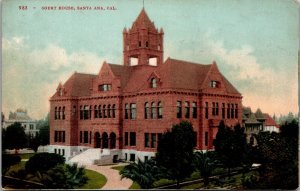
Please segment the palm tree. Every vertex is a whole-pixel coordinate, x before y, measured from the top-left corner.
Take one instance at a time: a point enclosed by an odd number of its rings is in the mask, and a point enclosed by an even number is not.
[[[147,160],[143,162],[139,159],[138,158],[138,162],[126,166],[120,171],[121,179],[126,178],[128,178],[137,183],[141,186],[141,188],[147,189],[152,187],[154,182],[160,178],[162,174],[162,172],[158,166],[157,166],[155,161],[151,159],[152,160]]]
[[[209,184],[209,177],[211,176],[212,172],[216,166],[216,160],[211,156],[209,152],[205,152],[204,154],[201,150],[201,152],[196,152],[194,156],[194,165],[196,169],[200,172],[202,177],[204,181],[204,185],[206,188]]]

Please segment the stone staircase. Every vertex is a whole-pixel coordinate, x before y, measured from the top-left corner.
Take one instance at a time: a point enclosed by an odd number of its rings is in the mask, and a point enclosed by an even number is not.
[[[101,158],[113,158],[111,157],[110,156],[110,151],[109,149],[91,148],[92,149],[88,149],[76,155],[66,162],[70,164],[77,163],[78,165],[79,166],[83,166],[95,164],[95,161],[101,161]]]

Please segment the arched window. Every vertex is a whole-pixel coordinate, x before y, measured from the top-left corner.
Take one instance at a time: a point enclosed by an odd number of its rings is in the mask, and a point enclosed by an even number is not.
[[[59,107],[58,112],[58,119],[61,119],[61,107]]]
[[[58,117],[57,114],[58,110],[57,112],[57,107],[55,107],[54,117],[55,121]]]
[[[158,118],[162,118],[163,114],[161,113],[163,113],[162,109],[162,105],[161,102],[158,102]]]
[[[136,104],[135,103],[131,103],[130,106],[130,118],[132,119],[136,119]]]
[[[156,107],[154,102],[152,102],[151,105],[151,118],[154,119],[156,118]]]
[[[151,81],[151,88],[156,88],[157,86],[157,82],[155,78],[152,78]]]
[[[103,118],[107,118],[106,111],[106,105],[103,105]]]
[[[185,118],[189,118],[190,116],[190,106],[188,101],[186,101],[185,104],[185,112],[184,110],[185,114]]]
[[[83,109],[81,105],[80,108],[80,119],[83,119]]]
[[[196,102],[193,102],[192,105],[192,114],[193,118],[197,118],[197,106]]]
[[[102,118],[102,114],[101,105],[98,106],[99,118]]]
[[[129,115],[129,105],[127,104],[125,104],[125,119],[128,119]]]
[[[111,105],[109,103],[107,110],[108,119],[109,118],[111,118]]]
[[[89,114],[88,118],[91,119],[92,117],[92,106],[90,106],[89,109]]]
[[[96,104],[94,107],[94,118],[98,118],[98,108]]]
[[[62,110],[62,118],[64,121],[65,117],[65,107],[63,107]]]
[[[177,106],[177,118],[181,118],[182,116],[181,102],[182,101],[177,101],[176,108]]]
[[[89,118],[89,106],[85,105],[84,108],[84,114],[83,118],[84,120]]]
[[[146,102],[144,108],[144,117],[145,119],[149,119],[150,117],[150,111],[149,104],[150,103]]]
[[[235,104],[235,118],[238,118],[238,104]]]
[[[115,118],[116,114],[115,112],[116,112],[115,104],[113,104],[112,107],[112,118]]]

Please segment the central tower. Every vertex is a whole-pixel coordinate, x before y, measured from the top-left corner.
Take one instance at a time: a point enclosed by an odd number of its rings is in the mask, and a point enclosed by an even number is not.
[[[134,22],[131,28],[129,29],[124,28],[123,35],[123,63],[125,66],[140,65],[158,65],[162,64],[163,60],[163,37],[164,33],[162,27],[159,32],[155,27],[154,23],[150,20],[147,14],[143,8],[136,20]]]

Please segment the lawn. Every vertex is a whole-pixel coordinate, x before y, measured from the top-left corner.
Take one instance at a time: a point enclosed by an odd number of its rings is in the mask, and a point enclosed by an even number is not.
[[[78,188],[81,189],[98,189],[103,187],[107,181],[106,177],[103,175],[97,172],[91,170],[85,169],[86,175],[88,178],[88,182],[84,185]]]
[[[103,175],[97,172],[91,170],[85,169],[86,175],[88,178],[88,180],[86,184],[79,188],[80,189],[98,189],[103,187],[107,181],[106,177]],[[8,172],[7,173],[9,176],[9,173],[14,172],[12,171],[16,172],[21,169],[23,168],[24,170],[26,162],[27,161],[21,161],[21,162],[15,165],[11,166]]]

